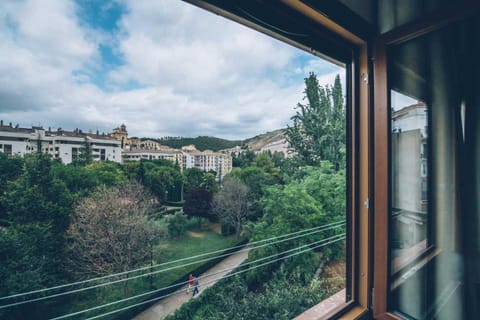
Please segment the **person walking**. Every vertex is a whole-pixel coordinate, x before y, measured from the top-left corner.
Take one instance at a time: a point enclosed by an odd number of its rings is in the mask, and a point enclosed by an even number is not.
[[[193,293],[192,297],[193,297],[197,294],[199,293],[199,288],[198,290],[199,283],[197,279],[198,278],[194,278],[193,283]]]
[[[194,279],[195,279],[193,275],[191,273],[189,276],[188,283],[188,287],[186,293],[188,294],[192,289],[194,285]]]

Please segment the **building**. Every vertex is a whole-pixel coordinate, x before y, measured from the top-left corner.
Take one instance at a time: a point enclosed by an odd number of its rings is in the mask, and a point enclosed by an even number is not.
[[[285,158],[291,157],[292,156],[292,152],[290,151],[288,141],[287,143],[286,139],[281,139],[283,140],[279,140],[271,142],[261,148],[259,152],[269,152],[273,153],[278,152],[283,153]]]
[[[194,167],[204,171],[215,171],[217,174],[217,179],[221,180],[227,174],[232,171],[232,158],[230,154],[225,152],[214,152],[210,150],[206,150],[202,151],[197,150],[194,145],[191,145],[182,147],[182,151],[184,155],[184,168],[192,168]]]
[[[140,148],[136,149],[122,150],[123,162],[146,160],[157,160],[161,159],[168,160],[173,162],[178,163],[181,168],[183,167],[183,153],[179,150],[167,148],[158,150],[152,149],[143,149]]]
[[[122,126],[113,129],[109,136],[110,136],[115,139],[121,141],[121,146],[122,150],[129,142],[127,129],[126,131],[126,125],[124,124],[120,125]]]
[[[210,150],[200,151],[193,145],[184,146],[179,150],[164,146],[152,140],[142,140],[134,138],[126,138],[122,135],[115,135],[120,139],[125,142],[122,152],[122,157],[124,162],[146,160],[153,160],[162,159],[171,161],[179,164],[181,169],[197,168],[203,171],[214,171],[217,175],[217,179],[221,180],[227,174],[232,171],[232,158],[229,153],[221,152],[214,152]],[[126,132],[124,124],[122,125],[124,130],[121,132]]]
[[[428,187],[427,140],[428,136],[427,123],[427,106],[422,102],[400,108],[392,113],[392,133],[391,138],[392,154],[399,155],[392,159],[392,185],[393,191],[392,206],[392,224],[394,231],[393,241],[394,245],[393,255],[397,254],[406,249],[422,244],[427,237]]]
[[[49,154],[54,159],[58,159],[67,164],[71,163],[78,158],[85,143],[89,143],[92,149],[93,160],[98,161],[111,161],[121,163],[122,159],[122,155],[121,142],[106,135],[86,133],[79,129],[72,131],[67,131],[60,128],[54,131],[50,129],[46,130],[42,127],[22,128],[18,126],[4,125],[1,121],[0,128],[0,151],[10,155],[24,156],[26,154],[34,152],[40,147],[42,152]]]
[[[149,139],[144,140],[136,138],[129,138],[126,143],[125,148],[127,150],[133,150],[137,149],[148,150],[160,150],[171,149],[167,146],[164,146],[153,140],[149,140]]]

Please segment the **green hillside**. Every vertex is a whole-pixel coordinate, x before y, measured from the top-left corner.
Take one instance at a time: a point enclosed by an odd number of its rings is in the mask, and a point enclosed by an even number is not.
[[[190,145],[194,144],[197,149],[201,151],[208,150],[218,151],[224,149],[231,148],[242,144],[242,140],[228,140],[214,137],[206,136],[200,136],[195,138],[181,137],[165,137],[158,139],[153,139],[161,144],[168,146],[172,148],[179,149],[184,146]]]
[[[285,139],[285,129],[278,129],[273,131],[265,133],[243,140],[230,140],[208,136],[200,136],[195,138],[187,137],[164,137],[155,139],[147,138],[140,138],[143,140],[152,140],[156,141],[162,145],[168,146],[175,149],[180,149],[181,147],[193,144],[200,151],[208,150],[217,151],[230,148],[237,146],[246,146],[253,150],[258,150],[269,143],[280,140]]]

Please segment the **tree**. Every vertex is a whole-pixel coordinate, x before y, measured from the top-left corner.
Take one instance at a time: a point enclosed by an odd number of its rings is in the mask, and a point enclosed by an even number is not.
[[[251,212],[249,207],[248,198],[248,187],[238,180],[231,178],[226,178],[220,191],[214,195],[212,206],[213,211],[224,225],[234,228],[236,236],[239,237],[243,225]]]
[[[212,209],[211,205],[213,197],[213,193],[205,189],[201,188],[197,188],[197,189],[190,191],[187,195],[185,199],[185,204],[183,208],[184,211],[187,216],[192,217],[194,216],[207,218],[211,221],[215,221],[217,217],[212,214]]]
[[[23,159],[19,157],[10,157],[6,154],[0,151],[0,196],[4,194],[8,183],[17,179],[22,173]],[[0,226],[5,224],[6,215],[5,208],[4,209],[1,200],[0,203]]]
[[[216,180],[216,173],[214,172],[208,172],[204,174],[200,187],[208,191],[213,193],[217,191],[218,189],[218,184]]]
[[[65,276],[62,264],[65,254],[65,232],[68,226],[72,207],[72,197],[63,183],[52,174],[52,162],[47,154],[35,153],[25,156],[21,175],[14,180],[10,180],[0,198],[1,206],[4,210],[4,226],[0,228],[0,279],[0,295],[3,296],[20,292],[47,287],[64,280]],[[17,311],[23,314],[15,318],[36,318],[28,315],[46,314],[48,305],[28,305],[28,307],[20,307]]]
[[[85,136],[84,140],[83,145],[80,149],[80,152],[78,158],[78,163],[85,165],[93,162],[92,148],[90,142],[89,142],[87,137]]]
[[[188,195],[192,191],[200,188],[203,181],[203,180],[205,173],[204,171],[194,167],[195,168],[189,168],[184,170],[185,180],[186,180],[185,185],[184,192]]]
[[[239,180],[245,184],[248,188],[248,199],[252,213],[251,218],[258,218],[263,214],[263,210],[261,205],[259,202],[260,198],[264,195],[266,188],[277,183],[278,179],[274,178],[263,170],[261,167],[253,166],[246,166],[248,167],[238,168],[234,169],[228,176]]]
[[[145,264],[151,256],[151,247],[159,241],[162,235],[159,228],[148,219],[148,213],[152,211],[153,199],[138,183],[130,183],[123,186],[110,188],[102,186],[90,197],[80,201],[76,207],[67,235],[69,240],[68,251],[68,265],[72,273],[78,276],[100,276],[130,270]],[[124,294],[128,295],[128,281],[124,282]]]
[[[345,167],[345,161],[346,153],[345,146],[346,128],[345,124],[346,120],[343,93],[339,75],[336,76],[333,87],[328,85],[323,87],[319,85],[316,75],[312,72],[305,80],[305,97],[307,104],[298,103],[296,108],[297,110],[295,115],[291,117],[293,124],[287,128],[287,140],[297,155],[305,164],[312,165],[316,165],[322,160],[326,160],[331,161],[337,170]]]
[[[179,171],[171,167],[159,166],[161,167],[154,167],[145,172],[144,178],[144,183],[152,192],[160,200],[168,201],[172,196],[172,192],[174,187],[179,186],[178,189],[180,189],[180,187],[183,182],[183,177]]]
[[[111,162],[95,161],[85,166],[86,171],[95,177],[95,183],[97,186],[102,185],[110,186],[119,185],[127,181],[124,171],[121,169],[121,165],[115,162]]]

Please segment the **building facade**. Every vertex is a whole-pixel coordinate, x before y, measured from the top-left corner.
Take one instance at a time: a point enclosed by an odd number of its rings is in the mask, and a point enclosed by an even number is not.
[[[68,131],[60,129],[53,131],[50,129],[47,130],[42,127],[22,128],[18,126],[6,125],[0,124],[0,151],[12,156],[23,156],[30,153],[35,152],[40,148],[41,152],[49,154],[54,159],[58,159],[67,164],[71,163],[78,159],[86,143],[89,143],[94,161],[111,161],[121,163],[122,159],[122,155],[121,142],[106,135],[89,133],[85,133],[78,129],[72,131]]]

